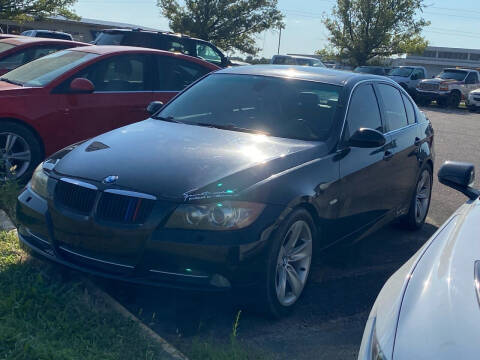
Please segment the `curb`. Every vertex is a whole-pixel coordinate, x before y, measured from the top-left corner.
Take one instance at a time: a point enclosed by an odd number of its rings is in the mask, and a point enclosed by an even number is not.
[[[93,296],[107,304],[122,316],[136,323],[140,328],[143,331],[163,349],[172,359],[179,360],[189,360],[186,356],[169,343],[145,324],[122,305],[96,285],[90,280],[83,276],[79,276],[84,284],[88,292]],[[6,213],[0,209],[0,231],[14,231],[17,229]]]

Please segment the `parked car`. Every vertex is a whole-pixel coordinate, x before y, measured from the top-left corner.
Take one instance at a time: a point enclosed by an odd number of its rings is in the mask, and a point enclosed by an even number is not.
[[[417,90],[419,97],[419,102],[426,105],[435,100],[441,106],[459,107],[461,100],[468,98],[469,93],[474,90],[480,88],[480,80],[479,71],[468,69],[446,68],[438,76],[432,79],[428,79],[421,81],[418,85]]]
[[[34,37],[46,38],[55,39],[68,40],[73,41],[73,39],[72,35],[64,32],[55,31],[47,30],[29,30],[21,33],[21,35],[25,36]]]
[[[360,66],[356,68],[355,67],[354,72],[370,74],[378,75],[382,76],[386,76],[391,69],[379,66]]]
[[[438,177],[440,182],[454,189],[462,192],[469,197],[469,201],[456,211],[437,231],[411,259],[406,262],[385,284],[375,302],[366,325],[358,360],[382,359],[386,360],[423,359],[449,360],[454,358],[463,359],[477,359],[480,347],[477,336],[480,331],[480,324],[477,320],[480,315],[480,245],[478,241],[478,224],[480,220],[480,192],[472,187],[474,176],[474,168],[471,164],[448,162],[439,170]]]
[[[203,40],[190,37],[186,35],[168,32],[162,32],[148,31],[140,29],[108,29],[99,33],[93,43],[97,45],[120,45],[144,47],[180,53],[198,58],[212,63],[220,67],[229,67],[231,63],[221,50],[211,43]]]
[[[9,34],[4,33],[0,33],[0,40],[10,38],[18,37],[22,37],[21,35]]]
[[[469,110],[472,111],[478,111],[480,108],[480,88],[470,92],[467,99],[466,100],[466,104]]]
[[[38,163],[46,156],[72,143],[92,137],[115,128],[145,119],[149,115],[146,108],[150,102],[157,100],[165,103],[187,86],[210,71],[217,70],[217,66],[193,57],[150,49],[113,46],[87,46],[58,52],[29,63],[12,71],[0,78],[0,149],[3,149],[3,158],[0,159],[1,178],[10,167],[15,167],[15,175],[20,181],[27,180]]]
[[[19,197],[17,211],[21,241],[34,252],[56,262],[83,271],[135,283],[198,289],[223,290],[242,287],[258,298],[258,306],[276,317],[291,310],[299,298],[307,281],[313,252],[342,241],[357,239],[394,219],[400,219],[405,226],[414,229],[422,227],[429,208],[433,165],[433,132],[430,123],[400,86],[386,78],[320,68],[264,65],[233,67],[210,74],[187,89],[148,120],[121,128],[65,149],[52,156],[37,168],[29,185]]]
[[[39,39],[24,37],[17,37],[0,40],[0,76],[18,67],[36,59],[60,50],[86,45],[85,43],[51,39]]]
[[[420,81],[427,78],[427,72],[424,67],[416,66],[400,66],[392,69],[388,74],[390,78],[400,84],[411,96],[416,97],[416,88]]]
[[[302,56],[288,55],[274,55],[272,58],[270,63],[276,65],[296,65],[303,66],[322,67],[326,67],[322,62],[322,61],[316,58],[306,57]]]

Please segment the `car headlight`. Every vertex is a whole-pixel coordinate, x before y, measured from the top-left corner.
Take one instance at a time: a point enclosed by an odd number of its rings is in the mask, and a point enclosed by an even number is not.
[[[387,359],[382,350],[377,338],[375,324],[375,322],[373,326],[373,331],[371,347],[371,360],[387,360]]]
[[[48,176],[43,169],[43,164],[40,164],[35,170],[30,181],[30,187],[35,193],[44,198],[48,198],[48,192],[47,188]]]
[[[226,201],[207,204],[183,204],[178,207],[170,217],[166,225],[167,228],[195,229],[198,230],[234,230],[243,228],[248,226],[256,220],[263,210],[265,206],[264,204],[236,201]]]

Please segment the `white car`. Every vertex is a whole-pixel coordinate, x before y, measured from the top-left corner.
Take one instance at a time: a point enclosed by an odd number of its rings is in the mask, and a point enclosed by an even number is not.
[[[479,191],[473,188],[474,168],[471,164],[448,162],[443,165],[438,174],[440,182],[462,192],[470,199],[452,215],[410,260],[406,263],[389,279],[380,292],[372,309],[365,328],[358,360],[449,360],[456,359],[467,360],[480,359],[480,241],[479,234],[480,210]]]
[[[480,108],[480,88],[470,92],[468,97],[466,101],[466,104],[470,111],[478,111]]]

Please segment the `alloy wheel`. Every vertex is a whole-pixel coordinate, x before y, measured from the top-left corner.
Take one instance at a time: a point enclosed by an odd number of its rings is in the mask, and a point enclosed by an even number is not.
[[[298,220],[292,224],[286,233],[278,255],[275,282],[277,298],[281,305],[285,306],[289,306],[294,304],[300,296],[307,281],[311,263],[312,255],[312,233],[308,223],[302,220]]]
[[[11,179],[18,179],[26,172],[30,165],[32,158],[31,150],[29,145],[25,139],[17,134],[9,132],[2,132],[0,135],[0,177],[4,179],[10,178]]]
[[[420,179],[417,185],[416,195],[415,200],[415,219],[417,223],[422,222],[426,215],[429,207],[431,188],[431,176],[428,170],[424,170],[421,175]]]

